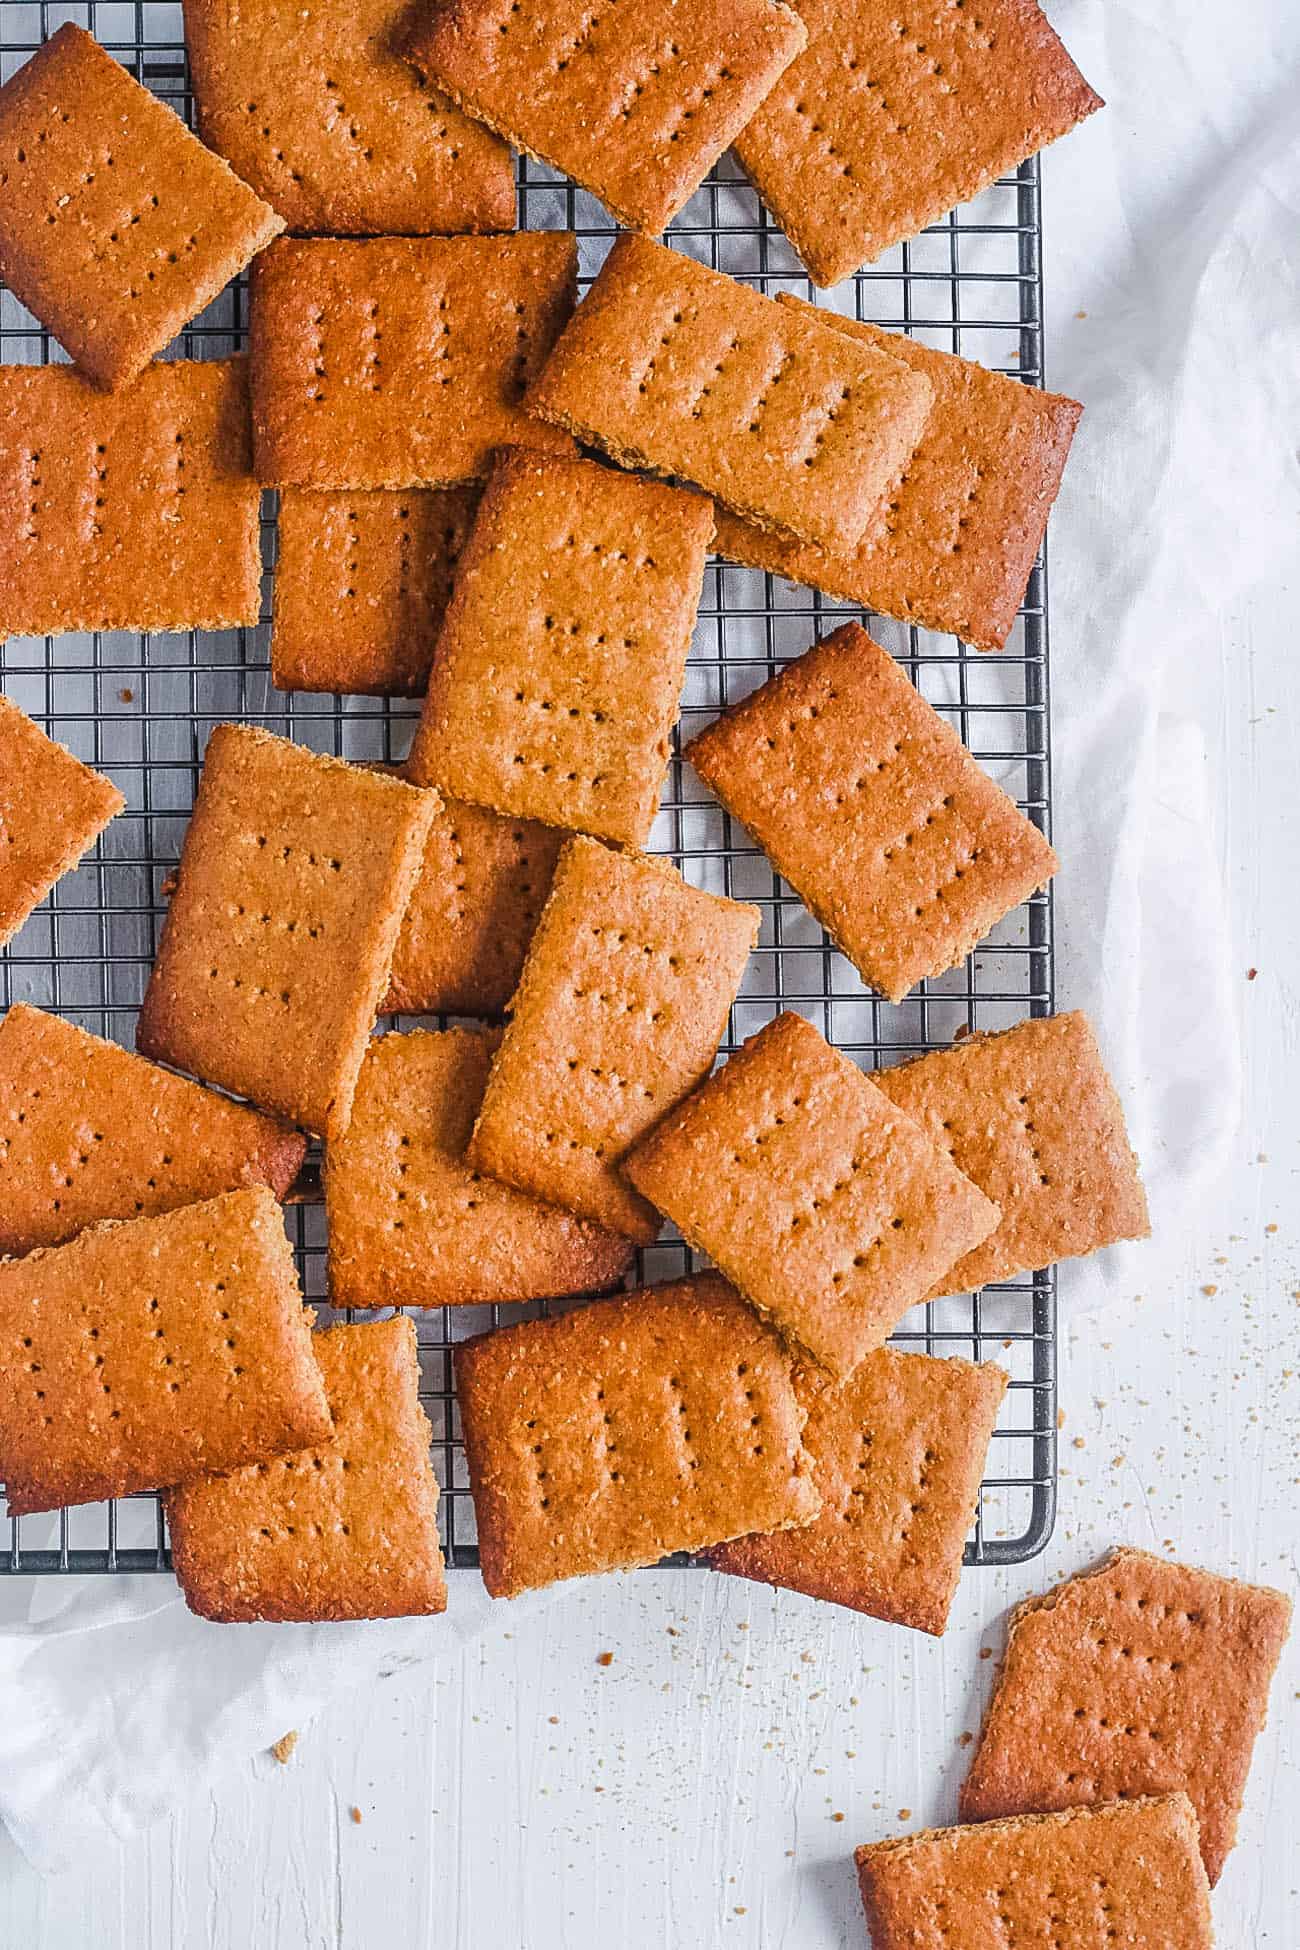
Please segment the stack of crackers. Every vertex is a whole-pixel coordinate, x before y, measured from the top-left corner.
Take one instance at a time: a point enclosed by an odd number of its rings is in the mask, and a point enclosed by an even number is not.
[[[1032,0],[926,0],[903,19],[874,0],[645,0],[454,0],[440,6],[185,3],[200,141],[79,28],[65,25],[0,92],[0,268],[73,367],[0,366],[1,630],[214,629],[258,621],[260,490],[280,491],[271,670],[277,687],[424,699],[411,750],[400,766],[353,766],[242,723],[213,729],[132,1054],[23,1004],[0,1024],[0,1462],[12,1514],[161,1489],[188,1602],[211,1619],[320,1619],[440,1611],[447,1599],[410,1314],[311,1330],[280,1215],[313,1138],[322,1142],[330,1302],[361,1311],[589,1300],[460,1342],[455,1375],[485,1583],[498,1596],[699,1551],[715,1568],[941,1634],[1007,1379],[998,1366],[900,1353],[885,1344],[909,1308],[1146,1234],[1146,1203],[1117,1098],[1085,1017],[1037,1018],[868,1077],[797,1013],[779,1012],[714,1071],[761,919],[649,853],[709,552],[996,651],[1009,635],[1080,418],[1077,404],[784,294],[779,302],[655,241],[731,143],[816,283],[835,284],[1100,106]],[[1221,1868],[1287,1616],[1278,1596],[1127,1554],[1021,1616],[963,1800],[971,1825],[860,1850],[863,1896],[877,1943],[963,1947],[1046,1927],[1055,1945],[1208,1943],[1206,1880]],[[878,644],[849,621],[718,718],[685,754],[873,990],[892,1003],[960,962],[1057,869],[1051,846]],[[7,939],[124,806],[121,793],[0,699],[0,939]],[[579,305],[577,237],[515,231],[511,145],[567,173],[626,226]],[[252,262],[248,357],[168,363],[155,356]],[[667,1219],[715,1271],[620,1291]],[[438,1024],[374,1038],[376,1018],[401,1012]]]

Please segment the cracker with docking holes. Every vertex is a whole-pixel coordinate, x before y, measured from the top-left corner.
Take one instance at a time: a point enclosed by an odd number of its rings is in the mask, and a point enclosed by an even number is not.
[[[476,1305],[521,1302],[608,1289],[619,1283],[631,1263],[632,1247],[627,1239],[484,1177],[465,1158],[500,1033],[453,1029],[438,1033],[389,1034],[371,1043],[362,1066],[348,1129],[326,1152],[324,1179],[329,1245],[329,1291],[335,1305],[356,1307]]]
[[[674,1551],[699,1549],[748,1530],[806,1523],[816,1514],[819,1500],[800,1435],[804,1417],[792,1385],[789,1358],[779,1342],[718,1276],[703,1274],[668,1285],[640,1289],[562,1316],[523,1323],[468,1341],[455,1350],[456,1382],[485,1583],[492,1596],[512,1596],[565,1579],[654,1563]]]
[[[988,1448],[1008,1379],[999,1366],[909,1353],[885,1347],[868,1356],[847,1380],[835,1386],[807,1368],[796,1371],[796,1389],[808,1412],[803,1441],[812,1457],[823,1508],[815,1521],[801,1529],[744,1537],[718,1546],[708,1554],[715,1569],[802,1593],[934,1635],[943,1634],[958,1580]]]
[[[645,1244],[661,1229],[658,1214],[628,1185],[619,1168],[630,1147],[708,1074],[760,924],[756,908],[698,890],[662,860],[614,853],[593,840],[576,837],[561,852],[549,898],[533,939],[467,1155],[474,1167],[534,1196],[567,1208]]]
[[[484,478],[494,448],[518,440],[547,445],[544,429],[529,426],[521,403],[576,302],[577,240],[567,232],[538,232],[501,237],[281,240],[260,259],[253,279],[250,327],[255,472],[265,485],[322,488],[451,488]],[[555,452],[571,452],[569,441],[553,429],[549,441]]]
[[[285,488],[280,495],[270,658],[275,688],[379,696],[423,697],[435,647],[450,596],[456,565],[474,519],[478,489],[319,491]]]
[[[855,1860],[873,1950],[986,1950],[992,1945],[1042,1940],[1061,1950],[1211,1950],[1213,1934],[1208,1888],[1197,1848],[1196,1816],[1185,1795],[1175,1794],[1051,1816],[1025,1815],[988,1824],[928,1830],[857,1848]]]
[[[586,461],[539,455],[515,448],[497,459],[463,554],[436,654],[422,720],[408,759],[407,775],[450,796],[637,847],[649,839],[668,759],[714,521],[708,499]]]
[[[1019,1606],[1013,1614],[1006,1653],[961,1798],[962,1819],[977,1821],[1014,1812],[1037,1813],[1185,1790],[1197,1812],[1201,1853],[1210,1883],[1217,1882],[1233,1843],[1256,1737],[1265,1723],[1269,1687],[1289,1630],[1292,1603],[1282,1593],[1177,1564],[1125,1547],[1098,1568]]]
[[[819,309],[815,316],[856,341],[887,351],[930,379],[934,402],[918,445],[856,547],[841,554],[774,536],[720,509],[714,551],[741,565],[759,568],[867,608],[938,632],[951,632],[980,650],[1002,649],[1013,628],[1082,411],[1078,403],[867,323]],[[780,302],[803,309],[802,302],[782,292]]]
[[[166,1497],[174,1570],[190,1610],[219,1622],[344,1620],[432,1614],[446,1610],[447,1591],[437,1527],[438,1488],[429,1457],[431,1427],[419,1401],[419,1364],[413,1322],[396,1315],[384,1321],[336,1326],[313,1337],[313,1349],[322,1373],[334,1427],[318,1447],[183,1484]]]
[[[1035,0],[912,0],[904,13],[870,0],[797,0],[810,39],[735,141],[738,157],[818,286],[834,285],[902,239],[911,238],[1103,106],[1063,47]]]
[[[184,0],[185,27],[199,131],[278,212],[292,231],[338,235],[414,235],[513,230],[516,207],[513,165],[506,147],[432,91],[397,51],[406,0],[316,0],[306,9],[299,0]]]
[[[829,329],[814,314],[786,307],[674,250],[626,234],[616,241],[593,286],[527,396],[528,411],[604,451],[622,465],[682,478],[761,526],[831,548],[849,550],[857,543],[920,439],[931,401],[930,381],[900,360]]]
[[[9,941],[62,877],[72,870],[126,803],[115,785],[45,734],[16,704],[0,695],[0,946]]]
[[[949,1265],[994,1230],[998,1210],[937,1145],[803,1018],[785,1011],[747,1041],[709,1081],[659,1123],[623,1162],[630,1184],[676,1224],[689,1245],[708,1254],[749,1301],[837,1377],[847,1376],[888,1336],[908,1308],[925,1297]]]
[[[466,112],[525,152],[564,172],[599,197],[621,224],[657,235],[688,201],[808,38],[797,11],[777,0],[702,0],[685,10],[671,0],[646,0],[631,12],[613,0],[561,0],[542,7],[534,0],[455,0],[448,6],[423,5],[404,39],[405,51],[416,68]]]
[[[995,924],[1056,872],[1056,858],[1045,837],[971,757],[952,728],[919,693],[894,660],[854,622],[839,628],[700,733],[685,754],[735,818],[742,822],[868,984],[896,1003],[918,982],[959,964]]]
[[[380,1013],[450,1014],[493,1018],[503,1014],[518,984],[527,950],[550,889],[558,854],[568,835],[561,829],[530,820],[510,819],[481,807],[448,798],[430,825],[421,870],[404,916],[394,952],[388,992]]]
[[[7,542],[0,560],[0,637],[91,630],[173,631],[254,625],[261,614],[260,491],[251,471],[247,360],[155,362],[125,391],[106,396],[68,367],[0,365],[0,519]]]
[[[0,273],[17,298],[56,336],[88,379],[106,389],[130,382],[283,228],[283,221],[161,101],[147,91],[81,27],[65,22],[0,89],[0,152],[4,158],[0,204]]]
[[[0,1254],[22,1254],[37,1246],[61,1244],[92,1222],[156,1214],[243,1187],[264,1185],[282,1199],[298,1175],[306,1140],[289,1127],[191,1082],[58,1017],[19,1002],[0,1023]]]
[[[358,1070],[389,975],[391,958],[438,800],[395,779],[309,751],[256,726],[225,724],[212,732],[169,911],[137,1027],[137,1048],[333,1139],[346,1127]]]
[[[901,1109],[914,1118],[1001,1210],[997,1230],[946,1273],[934,1293],[962,1292],[1012,1278],[1067,1258],[1084,1255],[1121,1240],[1145,1238],[1150,1230],[1145,1195],[1116,1092],[1106,1072],[1091,1025],[1080,1011],[1025,1022],[997,1034],[971,1034],[951,1047],[876,1073],[874,1081]]]
[[[92,1226],[69,1243],[0,1264],[0,1467],[12,1516],[165,1487],[202,1472],[228,1470],[327,1438],[330,1418],[280,1208],[270,1190],[259,1188],[230,1193],[162,1215]]]

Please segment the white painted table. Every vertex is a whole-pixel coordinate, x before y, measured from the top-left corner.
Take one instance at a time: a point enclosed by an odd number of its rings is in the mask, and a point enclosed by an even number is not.
[[[850,1858],[855,1842],[953,1817],[966,1733],[975,1731],[1006,1606],[1123,1540],[1296,1589],[1300,1399],[1300,1250],[1295,1093],[1300,916],[1294,894],[1300,827],[1294,728],[1300,721],[1300,672],[1279,602],[1262,599],[1223,625],[1219,663],[1195,672],[1200,717],[1213,731],[1247,1047],[1248,1108],[1232,1169],[1164,1283],[1081,1322],[1062,1339],[1062,1511],[1048,1552],[1012,1573],[968,1572],[945,1640],[936,1642],[801,1599],[706,1574],[650,1573],[573,1588],[523,1631],[510,1620],[443,1665],[394,1674],[341,1701],[304,1733],[288,1766],[265,1756],[239,1766],[144,1838],[46,1883],[9,1850],[0,1850],[0,1944],[7,1950],[405,1950],[817,1950],[866,1945]],[[1300,1643],[1291,1643],[1253,1770],[1241,1838],[1215,1898],[1221,1950],[1293,1950],[1300,1937]]]

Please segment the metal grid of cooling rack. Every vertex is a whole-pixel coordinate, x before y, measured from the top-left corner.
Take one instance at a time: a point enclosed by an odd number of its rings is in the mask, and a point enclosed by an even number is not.
[[[129,1045],[164,911],[162,883],[177,859],[208,731],[221,719],[254,720],[314,748],[356,759],[402,757],[417,707],[375,700],[274,692],[269,683],[268,638],[275,544],[273,504],[266,497],[264,615],[256,630],[143,637],[118,633],[12,640],[0,647],[2,689],[59,740],[117,780],[128,805],[79,869],[64,879],[0,958],[0,1003],[29,1000]],[[874,998],[754,847],[674,755],[652,844],[699,884],[760,905],[761,937],[731,1017],[724,1054],[784,1006],[804,1013],[840,1048],[868,1068],[947,1043],[966,1029],[997,1029],[1054,1008],[1050,891],[1017,910],[967,962],[894,1008]],[[1042,385],[1041,226],[1037,162],[1028,163],[948,219],[819,300]],[[914,1310],[895,1339],[901,1346],[1002,1361],[1012,1376],[966,1552],[968,1563],[1021,1562],[1046,1544],[1054,1520],[1056,1452],[1055,1284],[1052,1272]],[[1046,570],[1040,562],[1006,651],[981,657],[954,640],[877,619],[871,627],[983,764],[1045,830],[1050,818]],[[683,699],[682,740],[854,611],[755,571],[710,564]],[[180,7],[157,0],[93,0],[81,5],[0,0],[0,79],[5,79],[67,18],[86,26],[141,80],[192,122]],[[11,1520],[0,1569],[21,1573],[165,1570],[167,1537],[153,1496],[44,1516]],[[782,236],[728,157],[671,228],[674,246],[761,289],[817,297]],[[448,1562],[476,1563],[472,1509],[452,1392],[451,1347],[470,1334],[539,1309],[493,1307],[416,1313],[425,1406],[432,1423]],[[524,160],[519,171],[520,226],[576,230],[585,287],[616,233],[599,203],[552,173]],[[220,357],[243,343],[248,299],[241,279],[183,334],[176,350],[185,357]],[[65,356],[7,292],[0,290],[0,360],[45,363]],[[308,1198],[288,1208],[307,1295],[324,1301],[324,1211]],[[670,1237],[639,1255],[637,1278],[668,1279],[688,1269],[693,1257]]]

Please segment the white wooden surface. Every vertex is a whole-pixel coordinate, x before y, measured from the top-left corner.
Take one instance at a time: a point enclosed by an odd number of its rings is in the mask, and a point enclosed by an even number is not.
[[[820,1950],[865,1944],[850,1860],[855,1842],[952,1817],[966,1734],[975,1730],[1005,1607],[1123,1539],[1296,1590],[1300,1536],[1300,1233],[1295,1112],[1300,801],[1294,753],[1300,686],[1282,591],[1225,623],[1217,657],[1191,675],[1198,713],[1211,732],[1236,933],[1247,1056],[1247,1113],[1232,1168],[1162,1282],[1069,1330],[1063,1351],[1063,1475],[1059,1528],[1045,1556],[1008,1575],[968,1573],[946,1639],[933,1642],[797,1598],[702,1574],[648,1574],[576,1587],[524,1631],[501,1625],[458,1657],[370,1682],[305,1730],[287,1767],[264,1755],[237,1765],[151,1833],[49,1882],[0,1845],[0,1947],[13,1950],[583,1950],[614,1944],[640,1950]],[[1257,1754],[1240,1841],[1215,1898],[1221,1950],[1293,1950],[1300,1938],[1300,1644],[1292,1643]]]

